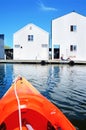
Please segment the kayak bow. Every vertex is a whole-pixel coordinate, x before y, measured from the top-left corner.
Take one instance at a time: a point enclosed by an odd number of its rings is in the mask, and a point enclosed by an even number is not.
[[[41,96],[40,92],[35,89],[26,79],[22,77],[18,77],[16,80],[8,90],[2,98],[0,102],[0,130],[75,130],[75,128],[71,123],[59,109],[46,98],[42,95]]]

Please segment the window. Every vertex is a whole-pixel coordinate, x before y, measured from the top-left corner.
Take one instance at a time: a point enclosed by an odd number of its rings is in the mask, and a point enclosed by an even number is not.
[[[48,45],[46,44],[42,44],[42,47],[47,48]]]
[[[74,32],[77,31],[77,26],[75,25],[71,25],[70,27],[70,31]]]
[[[70,51],[76,51],[77,50],[77,46],[75,45],[70,45]]]
[[[34,37],[33,35],[28,35],[28,41],[33,41]]]
[[[20,48],[20,45],[19,44],[15,44],[15,48]]]
[[[4,34],[0,34],[0,39],[4,40]]]

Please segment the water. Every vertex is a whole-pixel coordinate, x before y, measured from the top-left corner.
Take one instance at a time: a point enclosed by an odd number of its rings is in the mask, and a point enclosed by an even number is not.
[[[24,76],[27,80],[31,82],[31,84],[35,87],[45,96],[59,108],[67,117],[78,130],[86,130],[86,66],[72,66],[72,67],[68,65],[47,65],[43,66],[39,65],[18,64],[0,64],[0,98],[1,98],[11,85],[13,80],[19,75]]]

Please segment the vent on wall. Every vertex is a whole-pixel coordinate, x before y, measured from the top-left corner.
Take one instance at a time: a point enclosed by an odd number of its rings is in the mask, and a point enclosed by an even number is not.
[[[32,26],[31,25],[29,29],[32,30]]]

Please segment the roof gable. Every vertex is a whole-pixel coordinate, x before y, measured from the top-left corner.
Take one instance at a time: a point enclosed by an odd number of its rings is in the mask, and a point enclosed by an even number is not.
[[[39,27],[32,23],[29,24],[20,29],[16,32],[13,34],[21,32],[27,29],[31,30],[35,28],[47,34],[50,34],[48,32]]]
[[[76,17],[85,18],[86,20],[86,17],[80,14],[75,12],[75,11],[72,12],[67,14],[60,17],[56,18],[51,21],[53,21],[61,19],[68,17]]]

